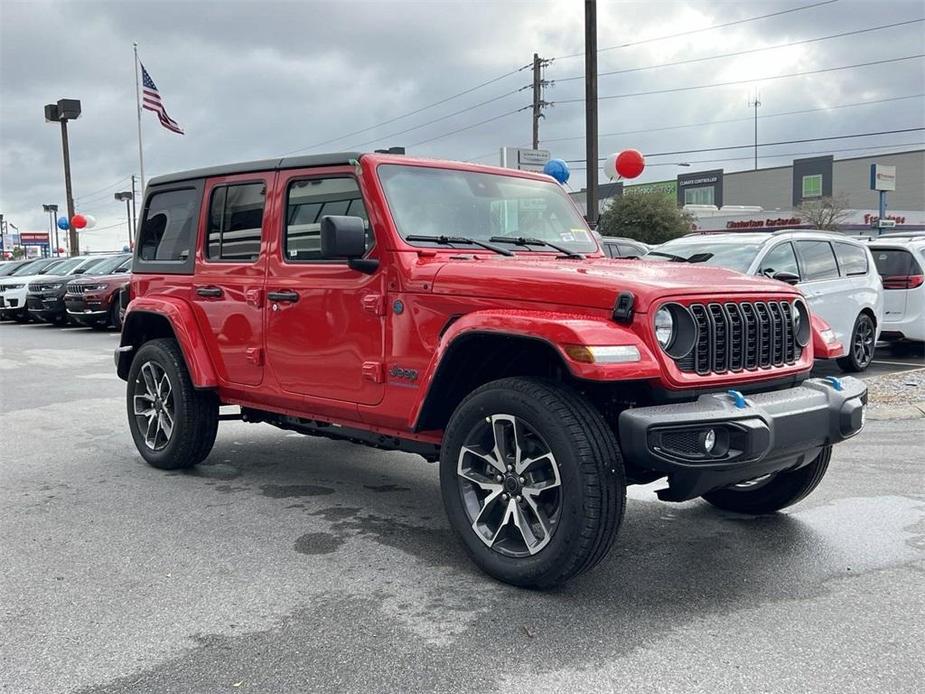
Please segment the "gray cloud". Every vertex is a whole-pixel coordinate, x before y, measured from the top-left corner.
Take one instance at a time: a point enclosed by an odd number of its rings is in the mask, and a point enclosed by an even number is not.
[[[42,121],[42,105],[63,97],[81,98],[84,115],[71,126],[74,185],[79,209],[97,216],[101,230],[84,235],[92,249],[115,248],[123,242],[124,209],[111,196],[137,168],[132,42],[139,42],[141,56],[160,89],[170,114],[188,133],[182,138],[161,128],[152,113],[143,112],[146,175],[210,164],[277,155],[373,125],[525,65],[535,51],[548,58],[582,51],[583,19],[581,2],[4,2],[0,6],[0,210],[22,230],[46,228],[40,204],[64,201],[58,129]],[[601,53],[599,70],[625,69],[766,46],[919,17],[925,10],[917,1],[841,2],[747,24]],[[601,77],[601,96],[766,76],[923,53],[922,23],[896,29],[715,61]],[[647,152],[703,148],[752,142],[750,121],[709,125],[713,121],[748,117],[748,84],[734,87],[601,101],[601,133],[699,123],[699,127],[602,138],[601,154],[632,146]],[[922,59],[913,61],[761,84],[762,115],[925,92]],[[600,2],[599,45],[603,47],[794,7],[794,2]],[[343,149],[379,137],[376,146],[412,144],[530,104],[527,90],[392,139],[386,136],[529,84],[529,72],[525,71],[413,117],[328,144],[316,151]],[[760,120],[761,142],[925,125],[924,99],[917,99]],[[528,144],[531,119],[526,111],[413,148],[422,155],[496,162],[498,146]],[[787,162],[772,154],[923,142],[923,133],[767,149],[761,161],[768,166]],[[541,138],[582,137],[584,128],[582,104],[558,103],[549,109],[541,127]],[[683,155],[685,161],[728,158],[694,167],[747,169],[750,151]],[[546,72],[551,81],[583,73],[581,57],[555,60]],[[561,81],[547,91],[552,102],[583,96],[582,81]],[[549,142],[554,154],[570,160],[585,157],[582,139]],[[673,158],[652,159],[643,181],[675,177],[676,167],[653,165]],[[573,166],[573,188],[584,184],[582,165]]]

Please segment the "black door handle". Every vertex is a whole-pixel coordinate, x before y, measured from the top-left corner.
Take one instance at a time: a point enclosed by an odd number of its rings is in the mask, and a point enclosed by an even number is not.
[[[299,296],[297,292],[289,290],[284,290],[282,291],[268,292],[267,297],[269,301],[276,302],[298,302]]]
[[[223,290],[219,287],[207,286],[209,287],[197,287],[196,292],[199,296],[216,298],[223,296]]]

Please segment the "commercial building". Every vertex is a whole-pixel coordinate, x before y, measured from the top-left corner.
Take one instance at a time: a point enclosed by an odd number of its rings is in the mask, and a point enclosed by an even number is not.
[[[886,154],[838,159],[830,155],[796,159],[790,165],[746,171],[728,172],[718,169],[681,173],[673,180],[633,184],[618,183],[601,186],[602,209],[615,197],[643,192],[659,192],[674,199],[679,206],[686,207],[695,218],[696,227],[701,230],[736,229],[775,229],[785,227],[811,226],[800,217],[799,207],[806,202],[827,198],[834,198],[845,202],[846,216],[839,227],[842,231],[853,233],[869,230],[879,217],[879,193],[870,188],[871,164],[895,167],[895,190],[887,193],[887,218],[896,222],[895,230],[925,230],[925,148]],[[578,204],[584,204],[585,194],[584,190],[572,194]]]

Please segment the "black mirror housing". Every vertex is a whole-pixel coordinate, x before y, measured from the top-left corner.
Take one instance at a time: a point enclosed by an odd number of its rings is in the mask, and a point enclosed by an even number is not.
[[[775,273],[772,277],[778,281],[784,282],[791,285],[796,285],[800,281],[800,277],[796,274],[784,271]]]
[[[365,223],[361,218],[353,216],[328,215],[321,218],[320,227],[321,257],[325,259],[353,259],[360,258],[366,253],[366,236]]]

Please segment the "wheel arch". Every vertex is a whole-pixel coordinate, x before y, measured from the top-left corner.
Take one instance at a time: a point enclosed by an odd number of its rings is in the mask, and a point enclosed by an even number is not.
[[[214,368],[209,358],[203,338],[189,306],[183,302],[168,300],[144,300],[134,299],[126,312],[121,335],[120,347],[116,354],[116,366],[119,377],[126,381],[135,354],[145,342],[159,338],[173,338],[178,344],[194,388],[213,388],[218,385]]]

